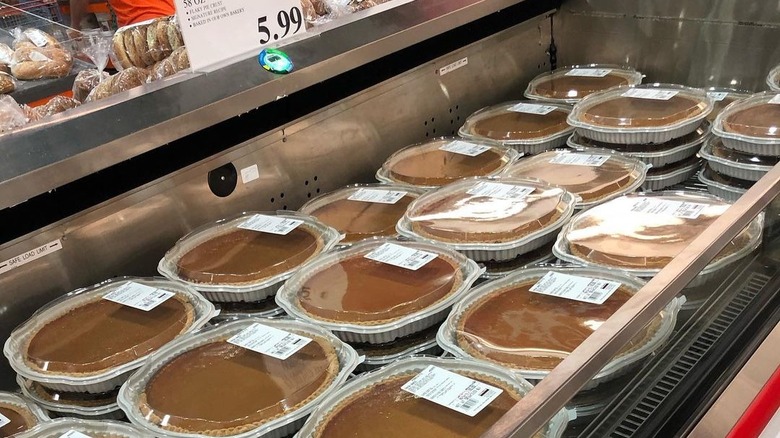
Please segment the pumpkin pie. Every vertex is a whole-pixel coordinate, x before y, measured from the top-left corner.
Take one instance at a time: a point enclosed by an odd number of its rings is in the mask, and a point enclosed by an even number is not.
[[[671,154],[677,151],[689,148],[693,156],[698,149],[698,145],[702,143],[710,132],[710,127],[709,122],[705,122],[693,132],[688,134],[663,143],[639,144],[608,143],[594,140],[584,136],[580,132],[575,132],[569,140],[569,144],[576,149],[586,148],[597,149],[609,149],[639,158],[644,158],[645,154],[651,154],[655,155],[666,152]]]
[[[229,436],[251,431],[273,420],[296,411],[329,388],[340,372],[340,361],[334,346],[326,339],[306,333],[301,334],[313,340],[284,361],[227,342],[228,337],[212,340],[183,352],[168,360],[147,379],[138,398],[137,407],[146,420],[167,431],[211,436]]]
[[[41,314],[37,318],[44,321],[28,338],[21,353],[27,366],[35,372],[53,375],[81,377],[97,375],[150,354],[191,328],[196,318],[194,305],[182,294],[177,294],[147,312],[97,297],[81,302],[63,313],[55,307]]]
[[[593,152],[574,153],[550,151],[520,161],[513,165],[504,174],[508,176],[537,178],[556,186],[562,187],[568,191],[581,196],[581,204],[590,204],[611,197],[631,191],[638,187],[644,179],[647,167],[637,160],[613,154]]]
[[[24,399],[12,394],[4,393],[0,395],[0,415],[9,421],[0,428],[0,437],[9,437],[19,433],[27,431],[37,425],[40,421],[28,406]],[[0,424],[6,421],[2,420]]]
[[[115,421],[103,420],[85,420],[73,418],[59,418],[54,420],[42,423],[23,435],[27,438],[51,438],[67,436],[72,436],[73,432],[79,433],[92,438],[139,438],[152,436],[147,432],[145,432],[129,424]]]
[[[529,290],[542,278],[541,274],[538,278],[526,279],[487,292],[467,307],[457,320],[456,333],[456,342],[459,347],[473,357],[516,369],[550,371],[595,331],[637,291],[633,288],[622,285],[601,305],[535,293]],[[622,351],[620,357],[644,344],[655,334],[661,321],[660,315]]]
[[[780,162],[780,157],[765,156],[746,153],[724,147],[722,139],[713,137],[709,144],[711,147],[710,153],[714,156],[735,163],[748,165],[763,166],[771,167]]]
[[[767,139],[780,139],[780,104],[776,103],[761,102],[752,104],[744,105],[722,114],[722,130],[727,133]]]
[[[420,438],[459,437],[478,438],[515,405],[522,397],[517,391],[507,384],[495,378],[479,373],[458,370],[454,372],[504,390],[500,395],[475,416],[471,417],[414,395],[400,388],[416,376],[416,372],[407,372],[393,375],[366,386],[339,401],[314,428],[311,438],[375,437],[411,437]]]
[[[526,97],[548,100],[575,102],[593,93],[618,86],[638,85],[641,81],[642,75],[636,71],[605,65],[588,65],[582,66],[567,67],[537,76],[529,85],[528,89],[525,93]]]
[[[713,111],[707,117],[707,121],[714,122],[718,115],[729,105],[735,101],[749,97],[751,93],[730,89],[712,88],[707,90],[709,95],[714,97],[715,102],[714,103]]]
[[[375,237],[390,237],[396,235],[395,225],[405,212],[409,204],[420,195],[417,191],[410,191],[408,187],[372,185],[363,187],[348,187],[312,200],[301,208],[301,212],[312,215],[324,223],[342,232],[345,236],[340,243],[353,243],[360,240]],[[361,200],[361,194],[373,194],[383,192],[392,195],[389,199],[383,202]]]
[[[103,393],[72,392],[55,390],[44,386],[37,382],[20,377],[17,379],[25,394],[32,398],[37,402],[44,405],[49,404],[60,406],[71,406],[87,408],[98,408],[110,405],[116,406],[117,396],[119,388]]]
[[[686,159],[663,166],[650,168],[647,174],[648,178],[660,178],[691,167],[697,167],[701,164],[701,160],[695,155]]]
[[[488,145],[450,138],[441,138],[423,144],[411,146],[400,151],[389,157],[377,174],[378,179],[388,182],[394,182],[423,187],[439,187],[450,183],[462,178],[493,175],[501,172],[517,156],[515,152],[500,146]],[[469,145],[475,148],[467,153],[461,153],[453,151],[452,145],[459,146],[467,149]]]
[[[754,184],[755,186],[755,181],[750,181],[739,178],[728,176],[714,171],[709,165],[704,168],[704,175],[709,179],[717,183],[736,188],[744,190],[749,190]]]
[[[704,114],[710,107],[706,100],[680,93],[666,100],[629,97],[618,94],[593,103],[582,109],[578,120],[593,126],[612,128],[654,128],[670,126],[688,120],[694,119]]]
[[[527,102],[513,102],[486,108],[475,113],[468,118],[461,130],[461,135],[471,138],[479,138],[502,142],[523,141],[535,141],[542,142],[552,138],[567,134],[573,130],[566,121],[570,111],[567,107],[560,105],[531,101]]]

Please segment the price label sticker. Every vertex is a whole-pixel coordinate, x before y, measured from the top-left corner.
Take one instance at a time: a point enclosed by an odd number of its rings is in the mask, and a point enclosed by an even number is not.
[[[299,220],[280,217],[263,215],[258,214],[253,216],[238,226],[240,228],[255,231],[279,235],[286,235],[288,234],[303,223],[303,221]]]
[[[531,187],[520,186],[502,183],[488,182],[480,182],[466,192],[469,194],[477,196],[484,196],[504,199],[521,200],[533,193],[535,189]]]
[[[582,68],[576,68],[569,71],[565,74],[566,76],[587,77],[604,77],[611,73],[612,69],[583,68]]]
[[[402,386],[402,390],[406,391],[414,395],[469,416],[473,417],[481,411],[500,395],[504,390],[431,365],[421,372],[411,380]]]
[[[0,428],[10,423],[11,420],[3,415],[1,413],[0,415]]]
[[[717,102],[722,101],[727,97],[729,93],[727,92],[708,92],[707,95],[715,101]]]
[[[648,198],[642,198],[635,201],[631,208],[631,212],[671,216],[689,219],[695,219],[699,217],[703,210],[710,206],[707,204]]]
[[[635,98],[654,100],[659,100],[666,101],[677,95],[680,91],[676,90],[651,89],[633,88],[624,92],[622,96],[626,97]]]
[[[103,296],[103,299],[144,311],[150,311],[176,294],[172,292],[156,288],[133,282],[128,282]]]
[[[550,163],[554,164],[569,165],[596,167],[600,167],[609,160],[610,156],[608,155],[575,154],[569,153],[560,153],[550,160]]]
[[[264,46],[277,45],[282,41],[306,32],[305,20],[300,0],[282,0],[268,1],[246,0],[174,0],[184,40],[193,70],[200,71],[232,59],[254,52],[255,56]]]
[[[60,435],[59,438],[91,438],[91,436],[82,433],[74,430],[70,430],[64,434]]]
[[[768,103],[773,104],[780,104],[780,94],[778,94],[768,101]]]
[[[349,195],[348,200],[376,203],[389,204],[395,204],[409,193],[405,191],[398,191],[375,189],[367,189],[361,188],[350,196]]]
[[[571,275],[550,271],[533,286],[529,289],[531,292],[599,305],[603,304],[621,285],[622,283],[585,277]]]
[[[272,327],[257,323],[255,323],[227,340],[229,343],[281,360],[285,360],[294,354],[309,343],[312,339]]]
[[[544,105],[524,103],[519,103],[509,108],[509,111],[531,114],[540,115],[546,115],[556,110],[557,107],[549,105]]]
[[[247,184],[252,181],[259,179],[260,175],[259,174],[259,170],[257,164],[241,169],[241,176],[243,184]]]
[[[363,256],[368,259],[414,271],[416,271],[438,257],[436,254],[403,246],[390,243],[386,243]]]
[[[474,157],[479,155],[491,149],[489,146],[481,145],[467,142],[463,141],[453,141],[442,146],[438,149],[445,151],[467,156]]]

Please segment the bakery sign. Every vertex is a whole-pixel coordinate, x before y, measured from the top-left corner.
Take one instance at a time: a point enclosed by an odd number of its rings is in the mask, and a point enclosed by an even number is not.
[[[307,32],[301,2],[297,0],[175,0],[180,25],[189,56],[192,69],[196,71],[207,71],[215,69],[227,61],[237,60],[252,54],[257,54],[263,48],[270,45],[276,46],[282,41]]]

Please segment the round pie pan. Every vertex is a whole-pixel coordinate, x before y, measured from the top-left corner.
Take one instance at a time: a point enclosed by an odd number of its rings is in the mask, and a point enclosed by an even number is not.
[[[780,94],[777,92],[770,92],[768,91],[756,94],[750,97],[733,103],[727,107],[718,115],[713,126],[713,133],[721,138],[725,147],[750,154],[766,156],[780,156],[780,137],[773,138],[748,135],[728,131],[724,130],[724,122],[731,115],[752,107],[766,104],[771,100]],[[777,125],[780,126],[780,120]]]
[[[717,137],[712,137],[702,148],[700,152],[700,156],[705,159],[713,170],[724,175],[731,177],[749,181],[758,181],[771,170],[773,166],[769,165],[750,164],[742,163],[718,156],[713,153],[713,149],[721,140]]]
[[[27,411],[37,420],[39,424],[50,421],[49,417],[31,398],[13,393],[0,391],[0,403],[17,407]],[[28,433],[32,428],[20,433],[15,436],[20,436],[21,434]]]
[[[255,215],[259,214],[303,221],[302,227],[306,227],[321,238],[323,247],[309,258],[314,257],[331,249],[338,244],[342,237],[338,231],[322,223],[314,217],[296,212],[284,211],[275,212],[247,212],[200,227],[180,239],[173,248],[168,251],[158,264],[158,273],[172,280],[184,283],[197,290],[210,300],[216,302],[256,302],[261,301],[275,294],[285,280],[293,274],[298,267],[286,271],[266,278],[240,284],[198,283],[182,277],[179,273],[177,267],[178,261],[191,250],[203,243],[238,228],[243,223]]]
[[[642,187],[643,190],[652,191],[656,191],[661,190],[683,183],[695,175],[701,167],[701,160],[696,160],[696,161],[687,166],[667,172],[647,176]]]
[[[590,69],[611,70],[608,74],[623,77],[628,83],[624,86],[629,86],[638,85],[643,81],[644,75],[630,67],[607,64],[587,64],[583,65],[575,65],[563,67],[550,72],[543,73],[539,75],[530,82],[524,93],[525,97],[530,99],[548,102],[552,102],[566,104],[575,104],[586,96],[564,99],[547,96],[540,94],[536,91],[541,83],[564,76],[569,76],[569,72],[575,69]]]
[[[72,418],[61,418],[46,422],[41,424],[19,436],[26,438],[60,438],[68,432],[75,431],[89,436],[98,435],[113,438],[138,438],[150,435],[129,424],[115,421],[105,420],[87,420]]]
[[[636,158],[654,167],[661,167],[684,160],[694,155],[700,149],[701,145],[708,137],[711,131],[711,123],[704,121],[695,132],[683,137],[678,138],[664,144],[652,145],[647,145],[650,152],[625,152],[614,148],[610,143],[598,142],[583,136],[576,132],[567,140],[567,146],[578,151],[583,151],[591,149],[610,149],[628,156]]]
[[[29,386],[33,383],[29,380],[17,375],[17,383],[21,389],[24,395],[51,413],[58,417],[71,417],[83,419],[98,420],[120,420],[126,417],[118,406],[115,399],[107,404],[96,406],[84,406],[53,401],[42,398]]]
[[[581,135],[599,142],[618,144],[662,144],[696,131],[703,121],[713,109],[713,100],[703,90],[672,84],[659,84],[644,84],[633,87],[617,87],[587,96],[575,106],[569,117],[569,124],[575,127]],[[580,119],[593,106],[621,97],[631,88],[644,89],[656,89],[666,91],[677,91],[680,95],[697,100],[705,104],[705,109],[698,114],[673,123],[666,124],[661,126],[641,127],[618,127],[597,125]]]
[[[641,290],[645,282],[638,278],[617,270],[593,267],[578,267],[574,266],[558,267],[534,267],[520,270],[501,279],[490,282],[472,290],[469,295],[455,306],[438,333],[437,340],[444,350],[457,357],[489,362],[488,360],[475,358],[457,344],[458,323],[471,306],[481,302],[482,298],[502,289],[533,280],[539,280],[551,271],[578,276],[618,282],[636,293]],[[618,377],[631,370],[633,365],[654,352],[668,340],[675,325],[676,317],[682,302],[676,299],[667,305],[662,313],[661,321],[657,330],[652,337],[635,350],[613,359],[598,372],[581,390],[587,390]],[[549,370],[514,368],[508,364],[500,364],[524,379],[532,381],[540,381],[549,374]]]
[[[706,175],[705,169],[699,172],[698,177],[699,181],[706,185],[709,192],[713,195],[730,202],[735,202],[743,195],[747,192],[747,189],[736,187],[718,182],[711,179]]]
[[[307,415],[330,393],[344,383],[359,363],[358,355],[351,347],[341,341],[325,329],[301,321],[289,319],[274,319],[246,318],[206,329],[196,332],[173,343],[156,352],[146,365],[133,374],[120,391],[118,398],[118,404],[133,424],[147,431],[146,435],[186,438],[205,436],[197,433],[181,433],[161,428],[146,419],[138,407],[139,399],[150,379],[167,363],[182,354],[199,347],[223,339],[232,337],[253,324],[258,323],[282,330],[323,338],[330,342],[335,349],[339,360],[339,373],[327,388],[316,397],[297,409],[263,424],[258,428],[239,434],[229,436],[233,438],[261,437],[266,438],[280,438],[292,435],[301,427]]]
[[[366,388],[396,376],[423,371],[429,366],[435,366],[453,372],[465,372],[487,376],[503,383],[524,397],[533,388],[531,384],[506,370],[488,363],[456,358],[450,359],[427,357],[410,357],[396,362],[380,369],[362,375],[350,381],[334,392],[328,395],[313,412],[297,436],[297,438],[311,438],[316,430],[317,426],[328,418],[330,413],[344,401]],[[556,413],[546,426],[541,430],[541,436],[545,438],[557,438],[561,437],[572,414],[563,409]]]
[[[62,373],[49,373],[33,369],[25,362],[22,350],[30,338],[49,321],[102,296],[128,282],[132,282],[173,292],[184,296],[194,308],[195,314],[191,325],[182,335],[197,330],[207,323],[216,313],[213,305],[200,294],[186,285],[160,278],[117,277],[92,286],[71,292],[49,303],[34,313],[32,317],[15,329],[5,343],[3,351],[11,366],[19,375],[39,383],[48,388],[59,391],[101,393],[108,392],[120,386],[134,370],[140,367],[150,355],[144,356],[104,371],[87,376],[72,376]]]
[[[445,247],[424,242],[406,241],[391,239],[372,239],[354,245],[348,249],[324,255],[303,266],[280,290],[276,296],[277,304],[293,317],[318,325],[331,331],[344,342],[378,344],[387,343],[422,331],[444,320],[453,304],[462,298],[484,271],[476,263],[456,251]],[[461,284],[445,298],[413,313],[375,324],[364,324],[326,320],[310,314],[301,307],[297,298],[307,280],[323,270],[336,265],[341,261],[369,253],[386,243],[392,243],[397,245],[433,253],[458,264],[461,277]],[[408,277],[415,277],[415,271],[408,270]]]

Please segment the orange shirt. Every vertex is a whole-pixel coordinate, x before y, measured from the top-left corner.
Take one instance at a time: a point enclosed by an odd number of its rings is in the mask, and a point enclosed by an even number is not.
[[[110,4],[116,15],[117,19],[117,23],[120,27],[159,17],[174,15],[175,11],[173,0],[109,0]]]

